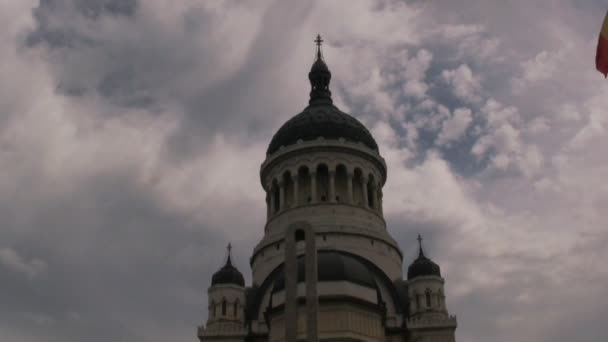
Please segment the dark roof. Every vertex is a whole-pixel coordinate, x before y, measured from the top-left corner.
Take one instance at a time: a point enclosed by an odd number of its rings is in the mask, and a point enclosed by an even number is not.
[[[332,105],[313,105],[307,107],[304,111],[287,121],[274,135],[268,147],[267,154],[275,152],[282,146],[287,146],[295,144],[299,140],[308,141],[323,137],[326,139],[336,139],[343,138],[347,141],[356,142],[361,142],[368,147],[374,150],[378,150],[378,145],[368,130],[363,124],[353,117],[341,111],[336,107]]]
[[[331,74],[327,65],[323,60],[319,49],[315,60],[308,75],[311,87],[309,106],[304,111],[287,121],[274,135],[268,147],[267,154],[275,153],[281,146],[287,146],[295,144],[299,140],[314,140],[321,136],[327,139],[336,139],[343,138],[348,141],[361,143],[374,150],[378,150],[378,145],[366,127],[355,118],[339,110],[333,103],[329,86]]]
[[[229,254],[226,264],[212,276],[212,286],[216,285],[225,284],[232,284],[240,286],[244,286],[245,284],[243,276],[236,268],[232,265],[230,256]]]
[[[334,251],[319,251],[317,255],[317,270],[319,282],[336,281],[348,281],[363,286],[375,289],[377,287],[371,270],[363,263],[354,257]],[[285,289],[285,274],[282,269],[277,278],[272,293]],[[300,256],[297,261],[298,267],[298,282],[304,282],[305,278],[305,266],[303,256]]]
[[[421,248],[420,248],[418,257],[408,268],[407,274],[408,280],[412,279],[416,277],[425,276],[436,276],[441,277],[440,268],[437,264],[425,256]]]

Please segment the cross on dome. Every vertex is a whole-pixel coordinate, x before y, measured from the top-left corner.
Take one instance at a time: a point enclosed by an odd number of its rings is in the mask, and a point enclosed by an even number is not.
[[[423,239],[419,233],[417,238],[419,245],[419,254],[421,255],[425,255],[423,254],[422,243]]]
[[[321,37],[319,33],[314,41],[316,43],[317,47],[317,59],[321,59],[322,57],[321,50],[321,46],[324,41]]]

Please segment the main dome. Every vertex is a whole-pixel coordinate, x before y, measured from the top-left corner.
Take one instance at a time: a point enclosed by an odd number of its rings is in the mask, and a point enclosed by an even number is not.
[[[267,154],[271,154],[279,150],[281,146],[287,146],[295,144],[300,140],[305,141],[315,140],[320,137],[327,139],[336,139],[343,138],[347,141],[361,143],[374,150],[378,151],[378,145],[366,127],[355,118],[339,110],[333,103],[329,86],[331,78],[331,72],[323,60],[319,46],[316,59],[312,66],[308,76],[311,84],[311,88],[309,106],[304,111],[287,121],[274,135],[267,149]]]
[[[378,145],[367,128],[363,124],[353,117],[341,111],[332,104],[323,104],[319,105],[310,105],[304,111],[287,121],[274,135],[268,147],[267,154],[275,153],[282,146],[287,146],[295,144],[299,140],[307,141],[316,139],[320,137],[327,139],[336,139],[343,138],[347,141],[356,142],[361,142],[366,146],[374,150],[378,150]]]

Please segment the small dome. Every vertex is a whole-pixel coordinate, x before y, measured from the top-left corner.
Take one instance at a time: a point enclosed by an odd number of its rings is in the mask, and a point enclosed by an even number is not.
[[[237,285],[243,287],[245,284],[243,276],[236,268],[232,265],[230,256],[229,255],[226,264],[212,276],[212,286],[224,284],[230,284]]]
[[[309,106],[302,112],[289,120],[276,132],[271,141],[267,150],[267,154],[275,153],[282,146],[287,146],[295,144],[299,140],[308,141],[323,137],[326,139],[336,139],[343,138],[348,141],[353,142],[361,142],[368,147],[374,150],[378,150],[378,145],[367,128],[363,124],[353,117],[341,111],[336,107],[330,104],[325,105],[313,105]]]
[[[317,255],[317,264],[318,282],[337,281],[348,281],[366,287],[374,289],[377,287],[371,270],[363,263],[354,257],[334,251],[319,251]],[[298,267],[298,282],[304,282],[305,278],[305,266],[303,256],[299,256],[297,261]],[[285,274],[283,269],[278,276],[272,292],[275,293],[285,288]]]
[[[319,72],[323,72],[330,73],[329,69],[327,65],[322,58],[317,58],[313,64],[311,68],[311,73]]]
[[[436,276],[441,277],[440,268],[437,264],[425,256],[420,246],[419,254],[417,258],[408,268],[407,276],[408,280],[412,279],[416,277],[425,276]]]

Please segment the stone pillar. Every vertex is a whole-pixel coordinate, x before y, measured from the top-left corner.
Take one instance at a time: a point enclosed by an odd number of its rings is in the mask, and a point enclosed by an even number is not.
[[[363,203],[365,208],[369,208],[368,201],[368,193],[367,184],[368,180],[367,177],[364,176],[362,177],[361,178],[363,194]]]
[[[293,187],[293,202],[292,207],[296,207],[298,206],[299,198],[299,178],[297,174],[292,177],[294,189]]]
[[[354,203],[353,192],[353,174],[349,172],[347,172],[347,203],[352,204]]]
[[[285,294],[285,342],[297,342],[297,263],[296,252],[295,229],[290,229],[288,228],[286,232],[285,241]]]
[[[310,182],[311,189],[310,193],[311,197],[311,203],[315,203],[317,202],[316,193],[316,172],[311,172],[310,175],[311,175]]]
[[[335,171],[329,171],[329,202],[333,203],[336,202],[335,185]]]
[[[297,268],[296,245],[295,235],[298,230],[302,230],[305,235],[305,253],[303,257],[305,258],[306,320],[306,342],[318,342],[318,325],[317,264],[316,237],[312,226],[305,222],[296,222],[287,227],[285,238],[285,342],[296,342],[298,322],[297,317],[297,282],[298,272]]]
[[[306,231],[305,262],[306,297],[307,316],[306,325],[307,342],[318,342],[318,306],[317,283],[318,283],[317,264],[316,237],[311,227]]]
[[[285,187],[285,181],[283,180],[282,179],[279,183],[279,194],[280,192],[279,199],[279,210],[284,210],[285,208],[285,190],[284,185]]]

